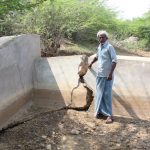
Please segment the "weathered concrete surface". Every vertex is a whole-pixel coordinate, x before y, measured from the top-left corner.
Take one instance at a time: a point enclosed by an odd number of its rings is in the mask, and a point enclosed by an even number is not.
[[[150,71],[150,58],[125,56],[118,56],[118,62],[117,67],[115,73],[115,77],[113,91],[113,109],[114,115],[119,115],[128,117],[145,118],[150,117],[150,109],[149,111],[150,105],[150,77],[149,79]],[[35,66],[35,71],[36,69],[34,81],[35,95],[35,103],[41,106],[48,107],[52,109],[59,108],[69,103],[71,99],[71,91],[77,84],[78,80],[78,76],[77,74],[81,56],[62,56],[64,57],[42,58],[36,61]],[[95,94],[95,88],[96,68],[97,64],[95,63],[90,71],[89,69],[85,77],[85,79],[89,86],[93,89]],[[82,103],[85,98],[85,92],[82,87],[79,91],[78,89],[76,96],[72,100]]]
[[[31,95],[33,87],[33,78],[34,62],[35,58],[40,57],[40,37],[37,35],[18,35],[20,36],[1,37],[0,40],[0,127],[2,127],[4,122],[5,123],[6,123],[12,115],[16,113],[22,106],[26,104],[26,102],[30,100]]]
[[[125,56],[118,56],[118,63],[115,71],[115,75],[113,89],[113,109],[114,115],[118,115],[137,118],[149,118],[150,116],[150,109],[149,111],[150,105],[150,77],[149,79],[150,73],[150,58],[145,57]],[[90,70],[86,76],[86,80],[91,87],[95,90],[95,82],[94,78],[96,75],[97,65],[95,64],[91,70]]]
[[[78,67],[80,60],[80,56],[60,56],[62,57],[58,57],[42,58],[38,59],[35,64],[35,68],[34,89],[35,89],[34,94],[35,104],[38,104],[39,106],[48,107],[52,109],[60,108],[61,107],[70,104],[71,98],[71,92],[74,87],[78,84]],[[73,96],[73,100],[76,100],[81,99],[79,100],[81,105],[85,99],[85,89],[80,85],[79,89],[75,90]],[[80,92],[76,92],[79,90],[80,89]]]

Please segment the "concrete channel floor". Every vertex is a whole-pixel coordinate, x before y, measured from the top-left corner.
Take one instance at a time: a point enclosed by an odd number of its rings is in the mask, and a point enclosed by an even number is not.
[[[150,109],[149,111],[150,105],[150,77],[149,79],[150,71],[150,58],[143,57],[127,56],[118,56],[118,63],[115,72],[115,76],[113,90],[113,109],[114,115],[135,118],[146,119],[150,117]],[[46,58],[41,58],[37,60],[35,64],[35,68],[36,72],[34,81],[35,91],[35,100],[34,102],[44,107],[48,107],[52,109],[56,109],[64,106],[69,104],[71,99],[71,90],[77,85],[78,81],[78,66],[81,60],[80,61],[81,56],[66,56]],[[97,65],[96,63],[87,73],[85,76],[85,80],[89,87],[93,90],[94,96],[95,96],[96,75]],[[81,86],[74,92],[74,96],[73,98],[77,105],[83,105],[86,96],[85,89]],[[91,62],[93,55],[89,59]]]

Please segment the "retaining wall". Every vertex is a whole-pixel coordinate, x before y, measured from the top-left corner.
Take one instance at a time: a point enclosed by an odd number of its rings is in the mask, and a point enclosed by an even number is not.
[[[16,112],[30,100],[31,100],[33,85],[33,78],[34,62],[37,57],[40,57],[40,37],[37,35],[20,35],[18,36],[1,37],[0,40],[0,126],[4,126],[2,125],[7,122]]]

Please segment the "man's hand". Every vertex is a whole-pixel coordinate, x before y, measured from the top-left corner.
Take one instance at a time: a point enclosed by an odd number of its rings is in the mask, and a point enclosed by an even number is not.
[[[94,62],[95,63],[97,61],[97,57],[94,57],[93,61],[88,65],[88,68],[91,69],[91,68]]]
[[[107,78],[107,80],[112,80],[112,75],[111,72]]]
[[[88,67],[90,70],[92,66],[92,64],[89,64]]]
[[[113,62],[112,65],[112,67],[108,77],[107,76],[107,80],[112,80],[112,75],[114,70],[116,66],[116,62]]]

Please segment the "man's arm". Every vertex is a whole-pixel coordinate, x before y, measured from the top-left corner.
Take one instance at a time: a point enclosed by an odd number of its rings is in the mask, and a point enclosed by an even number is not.
[[[112,80],[112,76],[117,63],[116,51],[115,50],[113,46],[110,46],[109,49],[109,51],[112,62],[111,70],[107,78],[108,80]]]
[[[116,66],[116,62],[112,62],[112,65],[111,70],[108,77],[107,76],[107,80],[112,80],[112,76],[115,68]]]
[[[91,63],[90,63],[88,67],[89,67],[89,70],[92,66],[94,62],[95,63],[97,61],[97,57],[94,57],[94,58]]]

